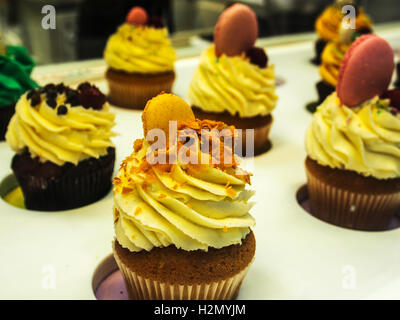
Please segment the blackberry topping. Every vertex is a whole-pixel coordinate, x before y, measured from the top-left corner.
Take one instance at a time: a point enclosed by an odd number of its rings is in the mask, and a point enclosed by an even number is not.
[[[382,94],[381,98],[390,100],[390,106],[398,110],[400,110],[400,89],[391,89],[393,90],[388,90]]]
[[[60,105],[57,109],[57,115],[63,115],[67,114],[68,110],[66,106],[64,105]]]
[[[78,96],[78,92],[74,90],[68,88],[66,92],[66,102],[70,104],[71,106],[75,106],[79,105]]]
[[[56,91],[56,86],[54,84],[50,83],[51,84],[48,84],[43,88],[46,93],[53,91]]]
[[[30,98],[31,100],[31,106],[33,107],[41,103],[41,98],[40,94],[36,91],[32,90],[34,91],[31,96]]]
[[[57,104],[56,100],[51,98],[47,98],[46,101],[46,102],[50,107],[54,109],[57,105]]]
[[[56,86],[56,91],[59,93],[64,93],[66,89],[65,85],[63,84],[65,83],[61,83]]]
[[[79,83],[78,90],[79,91],[81,91],[89,89],[92,87],[90,83],[88,82],[84,82],[80,84]]]
[[[106,102],[106,97],[97,87],[86,82],[80,85],[79,85],[78,89],[79,93],[78,98],[79,104],[86,108],[86,109],[91,108],[96,110],[100,110],[105,102]]]
[[[50,91],[46,93],[47,98],[50,99],[55,100],[57,96],[57,91]]]
[[[161,17],[155,16],[150,16],[146,24],[149,26],[156,28],[164,28],[164,26],[165,26]]]
[[[251,48],[246,52],[246,56],[249,58],[251,63],[260,67],[261,68],[266,68],[268,63],[268,58],[263,48],[254,47],[252,48]]]
[[[27,95],[27,99],[31,99],[32,97],[36,92],[36,90],[33,90],[29,91]]]

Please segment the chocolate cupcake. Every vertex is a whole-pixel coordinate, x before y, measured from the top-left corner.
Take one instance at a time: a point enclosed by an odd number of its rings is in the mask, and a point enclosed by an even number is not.
[[[34,66],[34,62],[24,47],[16,46],[6,46],[3,53],[0,52],[0,74],[1,78],[0,85],[0,141],[4,141],[8,124],[15,111],[15,104],[23,93],[27,91],[39,87],[30,77],[30,75]]]
[[[110,37],[107,43],[104,53],[104,57],[108,67],[105,75],[109,86],[109,101],[117,106],[132,109],[143,109],[147,101],[161,92],[171,92],[173,83],[175,78],[174,63],[176,59],[176,53],[172,46],[168,36],[168,30],[164,25],[161,18],[151,16],[149,17],[144,9],[140,7],[133,7],[129,13],[124,24],[119,27],[117,32]]]
[[[153,128],[158,132],[165,133],[168,143],[158,144],[163,139],[157,139],[157,146],[145,139],[137,140],[134,144],[134,152],[124,160],[114,183],[114,223],[116,238],[113,244],[114,256],[123,275],[131,299],[234,299],[238,294],[242,282],[254,258],[256,245],[254,235],[250,228],[255,222],[249,211],[253,204],[249,201],[254,193],[246,188],[246,184],[250,183],[250,174],[240,169],[230,147],[214,132],[232,128],[220,122],[195,119],[190,107],[181,99],[171,94],[162,94],[149,101],[143,113],[144,134],[148,138],[153,136]],[[205,153],[204,145],[212,144],[216,138],[220,144]],[[191,161],[185,161],[187,154],[185,147],[190,147]],[[176,121],[177,132],[170,131],[172,121]],[[152,153],[155,157],[166,155],[165,161],[153,158]],[[177,151],[176,162],[171,156]],[[213,162],[217,158],[222,161]]]
[[[214,44],[205,50],[201,57],[200,64],[193,75],[188,94],[195,115],[200,119],[211,119],[224,122],[242,130],[242,142],[243,150],[235,149],[235,153],[241,156],[261,154],[270,148],[269,134],[273,119],[271,112],[275,108],[278,98],[275,93],[275,83],[274,66],[268,62],[268,57],[263,48],[254,47],[258,32],[257,20],[254,12],[244,4],[235,4],[226,9],[220,17],[214,30]],[[254,144],[251,138],[247,140],[246,129],[254,130]]]
[[[94,86],[83,82],[76,90],[60,84],[56,85],[50,84],[36,90],[32,90],[22,96],[16,106],[16,113],[12,118],[6,135],[6,139],[11,148],[17,153],[12,159],[12,169],[23,192],[26,208],[35,210],[52,211],[72,209],[92,203],[104,196],[110,190],[115,158],[115,150],[110,138],[115,135],[112,131],[115,115],[111,112],[105,96]]]
[[[392,76],[394,66],[392,49],[386,41],[374,35],[367,35],[356,40],[348,51],[340,69],[337,91],[331,94],[317,109],[313,116],[312,124],[308,129],[306,137],[306,147],[307,151],[306,166],[311,213],[320,219],[339,226],[361,230],[385,230],[394,216],[400,208],[400,112],[400,92],[386,92]],[[371,60],[371,65],[364,63]]]

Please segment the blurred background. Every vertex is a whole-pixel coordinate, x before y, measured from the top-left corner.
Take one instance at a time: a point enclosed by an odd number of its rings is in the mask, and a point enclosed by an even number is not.
[[[179,47],[188,46],[193,37],[206,41],[212,41],[213,29],[218,17],[223,10],[234,1],[214,0],[62,0],[0,0],[0,35],[8,44],[21,44],[26,46],[39,65],[96,58],[101,58],[107,39],[125,19],[126,15],[131,7],[138,5],[145,7],[151,14],[162,16],[169,29],[174,46]],[[260,37],[268,37],[314,31],[315,19],[332,0],[247,0],[242,2],[251,6],[257,14],[259,22]],[[356,2],[362,6],[376,24],[394,21],[400,21],[400,0],[362,0]],[[41,26],[41,22],[44,15],[41,11],[43,6],[50,4],[56,7],[56,30],[44,30]]]

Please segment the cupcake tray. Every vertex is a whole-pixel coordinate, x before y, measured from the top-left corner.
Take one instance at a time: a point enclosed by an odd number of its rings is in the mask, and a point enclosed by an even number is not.
[[[257,192],[254,199],[257,203],[251,212],[258,222],[254,230],[257,242],[256,258],[242,286],[238,299],[400,299],[400,230],[398,220],[394,219],[393,230],[374,232],[355,231],[334,226],[317,219],[305,211],[296,199],[306,200],[304,193],[296,195],[306,181],[304,166],[305,153],[304,144],[305,131],[311,120],[311,116],[304,108],[307,103],[318,97],[314,85],[319,79],[317,68],[309,62],[313,54],[313,42],[307,41],[267,48],[271,63],[275,64],[276,75],[285,81],[277,90],[279,101],[274,116],[271,138],[273,146],[269,153],[244,161],[244,167],[253,171],[252,186]],[[99,298],[127,299],[119,273],[113,273],[116,269],[115,262],[110,254],[113,237],[112,192],[94,204],[73,210],[58,212],[46,212],[30,211],[13,207],[0,198],[0,299],[96,299],[93,288],[99,287]],[[114,139],[117,149],[115,174],[122,160],[132,152],[134,139],[143,137],[140,112],[115,108],[116,124],[115,131],[121,134]],[[180,59],[176,64],[177,78],[174,88],[175,93],[185,98],[192,73],[198,63],[198,58]],[[0,181],[11,174],[10,163],[13,153],[4,141],[0,146]],[[399,28],[379,32],[396,48],[400,47]],[[96,82],[103,91],[108,90],[103,79]]]

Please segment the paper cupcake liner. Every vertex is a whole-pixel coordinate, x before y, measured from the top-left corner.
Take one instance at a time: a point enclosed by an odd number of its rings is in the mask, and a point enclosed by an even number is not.
[[[142,277],[132,270],[127,267],[119,258],[114,246],[115,242],[114,240],[113,245],[114,256],[116,261],[125,281],[129,297],[133,300],[228,300],[235,299],[238,295],[241,284],[250,267],[251,263],[239,273],[234,276],[221,281],[202,284],[185,285],[164,283],[154,280]]]
[[[15,106],[13,105],[9,105],[11,106],[4,106],[0,107],[0,141],[4,141],[5,139],[5,135],[7,131],[8,125],[12,117],[15,112]]]
[[[175,76],[174,72],[169,75],[162,74],[159,76],[150,75],[147,77],[143,76],[139,77],[131,76],[132,78],[135,77],[135,81],[129,81],[129,75],[121,75],[121,74],[114,78],[110,73],[114,71],[109,71],[106,75],[109,88],[109,94],[108,96],[110,103],[117,106],[130,109],[136,109],[140,110],[144,108],[148,100],[159,94],[161,92],[171,92]],[[119,77],[126,77],[126,81],[120,81]]]
[[[113,148],[112,153],[98,159],[92,158],[84,161],[91,161],[85,164],[79,163],[76,167],[51,178],[41,176],[40,173],[35,172],[27,173],[20,169],[30,164],[25,163],[13,169],[16,177],[23,192],[26,208],[31,210],[50,211],[55,211],[72,209],[93,203],[105,196],[111,189],[111,181],[114,169],[115,153]],[[81,170],[83,165],[88,166],[87,170]],[[95,167],[95,170],[90,170],[91,166]]]
[[[334,186],[319,179],[308,170],[306,169],[308,184],[308,192],[310,203],[311,212],[315,217],[338,226],[360,230],[367,230],[372,231],[385,230],[388,226],[392,218],[400,207],[400,192],[385,194],[369,194],[351,191]]]

